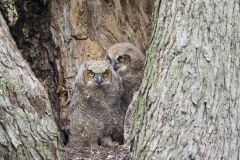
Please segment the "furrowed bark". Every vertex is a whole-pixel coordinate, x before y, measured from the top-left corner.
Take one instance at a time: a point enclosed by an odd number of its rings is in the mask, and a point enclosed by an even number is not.
[[[239,140],[239,127],[240,123],[239,118],[240,112],[239,108],[240,104],[239,98],[240,92],[240,81],[239,77],[240,73],[240,40],[240,22],[239,1],[234,0],[230,1],[226,0],[209,0],[191,1],[177,0],[164,1],[156,0],[154,6],[152,24],[152,36],[149,49],[148,49],[143,82],[140,90],[140,94],[133,132],[135,135],[132,158],[137,160],[146,159],[239,159],[239,149],[240,145]]]
[[[0,159],[5,159],[9,160],[14,159],[57,159],[63,159],[60,143],[59,135],[57,127],[54,121],[48,96],[43,87],[37,79],[26,62],[22,57],[15,43],[0,12]]]

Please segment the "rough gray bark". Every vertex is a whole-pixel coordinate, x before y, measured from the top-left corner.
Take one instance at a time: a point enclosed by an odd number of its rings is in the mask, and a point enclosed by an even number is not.
[[[154,5],[153,18],[153,30],[150,47],[147,53],[147,58],[143,83],[141,87],[134,127],[135,140],[133,146],[133,152],[132,159],[213,159],[239,159],[240,153],[239,154],[240,142],[239,132],[240,122],[239,118],[240,112],[240,103],[239,99],[240,93],[240,12],[240,3],[236,0],[202,0],[196,1],[174,0],[166,1],[156,0]]]
[[[16,45],[9,32],[8,28],[3,19],[0,12],[0,159],[12,160],[13,159],[26,160],[39,159],[62,159],[59,136],[57,127],[53,119],[52,113],[48,96],[43,87],[34,75],[29,66],[22,57]]]

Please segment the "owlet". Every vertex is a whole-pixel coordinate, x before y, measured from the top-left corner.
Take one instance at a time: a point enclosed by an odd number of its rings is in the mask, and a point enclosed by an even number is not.
[[[79,70],[75,80],[72,97],[71,96],[69,107],[69,117],[70,121],[69,128],[70,133],[69,138],[69,145],[76,146],[86,146],[99,144],[104,137],[110,137],[116,141],[123,141],[123,130],[124,112],[121,110],[120,101],[123,92],[123,88],[121,79],[116,73],[113,69],[111,65],[106,61],[87,61],[82,63]]]
[[[145,57],[143,53],[133,45],[129,43],[119,43],[114,45],[108,49],[108,58],[110,62],[114,69],[117,73],[122,79],[124,89],[124,93],[122,99],[122,109],[126,112],[126,117],[124,127],[125,132],[124,135],[128,135],[130,130],[129,126],[132,126],[132,120],[134,113],[135,107],[134,109],[136,101],[135,99],[131,104],[132,99],[133,95],[139,88],[142,81],[143,75],[143,69]],[[131,103],[130,108],[128,107],[130,103]],[[125,139],[127,138],[126,136]]]

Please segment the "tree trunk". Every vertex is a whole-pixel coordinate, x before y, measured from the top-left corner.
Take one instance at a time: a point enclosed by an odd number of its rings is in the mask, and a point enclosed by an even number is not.
[[[151,13],[152,0],[72,0],[21,0],[2,0],[4,5],[0,6],[4,12],[9,23],[12,34],[25,59],[27,60],[36,76],[42,83],[49,94],[49,98],[53,107],[56,120],[60,123],[64,123],[67,116],[67,104],[69,97],[69,91],[71,91],[72,84],[77,73],[79,65],[86,59],[103,59],[106,53],[105,50],[110,46],[118,42],[130,42],[134,44],[144,51],[147,49],[150,30],[149,29],[150,22],[149,17]],[[5,6],[10,6],[10,8],[4,7]]]
[[[26,62],[22,57],[16,45],[9,32],[8,28],[3,19],[0,12],[0,160],[4,159],[8,160],[15,159],[23,160],[30,159],[28,160],[37,159],[62,159],[59,136],[57,127],[53,119],[52,113],[48,96],[43,87],[34,75]]]
[[[239,117],[240,113],[240,102],[239,98],[240,94],[240,27],[240,7],[239,1],[233,0],[210,0],[190,1],[180,0],[164,1],[156,0],[154,5],[153,18],[153,31],[150,46],[148,50],[143,83],[140,89],[140,93],[133,131],[135,137],[133,147],[132,159],[213,159],[239,159],[240,138],[239,133],[240,121]]]

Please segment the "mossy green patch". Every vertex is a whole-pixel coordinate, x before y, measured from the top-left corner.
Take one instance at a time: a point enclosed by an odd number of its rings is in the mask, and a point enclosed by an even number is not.
[[[138,102],[137,104],[137,108],[134,116],[134,126],[131,133],[132,133],[131,136],[131,137],[135,135],[137,133],[138,133],[139,130],[141,126],[143,119],[145,107],[145,102],[143,97],[141,97]]]

